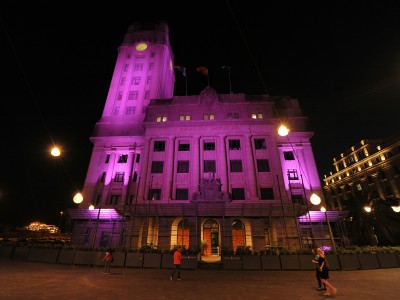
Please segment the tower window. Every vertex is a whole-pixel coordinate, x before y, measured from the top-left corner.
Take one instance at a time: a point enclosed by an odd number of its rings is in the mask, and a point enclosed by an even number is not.
[[[243,172],[242,164],[242,160],[230,160],[230,166],[231,172]]]
[[[245,200],[245,193],[244,188],[232,188],[232,200]]]
[[[274,199],[274,195],[273,188],[260,188],[261,200],[272,200]]]
[[[189,161],[178,161],[177,169],[177,173],[189,173]]]
[[[115,182],[123,182],[124,180],[124,172],[117,172],[114,179]]]
[[[229,150],[239,150],[241,149],[240,144],[240,140],[229,140]]]
[[[118,161],[118,163],[126,163],[128,159],[128,155],[126,154],[122,155],[120,155]]]
[[[294,153],[291,151],[284,151],[283,153],[284,155],[284,159],[287,160],[295,160],[294,157]]]
[[[161,152],[165,151],[165,141],[155,141],[154,144],[154,152]]]
[[[287,173],[289,181],[290,180],[298,180],[299,178],[298,179],[298,174],[296,169],[288,169]]]
[[[264,139],[254,139],[254,143],[255,147],[256,150],[265,149],[266,149],[266,140]]]
[[[215,150],[215,142],[204,142],[204,151],[211,151]]]
[[[216,164],[215,160],[204,160],[204,173],[210,172],[209,173],[213,172],[212,173],[216,172]]]
[[[176,198],[174,199],[179,200],[188,200],[188,189],[178,189],[177,187],[176,192]]]
[[[152,164],[151,169],[151,173],[163,173],[163,161],[153,161]]]
[[[270,172],[269,160],[267,159],[257,159],[257,166],[258,172]]]
[[[190,144],[188,143],[180,143],[178,147],[178,151],[190,151]]]

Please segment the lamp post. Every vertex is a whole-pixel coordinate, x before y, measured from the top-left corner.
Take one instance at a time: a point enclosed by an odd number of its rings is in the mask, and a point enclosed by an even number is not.
[[[328,228],[330,237],[330,239],[333,249],[334,253],[337,253],[336,245],[334,240],[330,223],[326,210],[326,209],[323,205],[320,209],[320,211],[324,213]]]
[[[63,211],[60,211],[60,217],[58,227],[59,234],[60,233],[62,232],[61,227],[62,218],[64,213]]]
[[[96,237],[98,228],[99,219],[100,215],[101,209],[99,206],[98,211],[96,223],[95,229],[92,241],[92,248],[96,247],[95,246]],[[89,210],[94,210],[94,206],[92,205],[90,205],[89,208]]]

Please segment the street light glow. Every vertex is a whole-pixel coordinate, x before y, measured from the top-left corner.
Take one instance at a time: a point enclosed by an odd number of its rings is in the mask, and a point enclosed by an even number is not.
[[[289,132],[289,130],[285,125],[281,125],[278,130],[278,134],[281,136],[287,136]]]
[[[74,203],[79,204],[83,201],[83,197],[81,193],[77,193],[73,198]]]
[[[364,210],[369,213],[370,211],[371,213],[372,208],[370,206],[366,206],[365,205]]]
[[[310,198],[310,202],[314,205],[319,205],[321,203],[321,199],[317,194],[313,193]]]
[[[54,147],[51,151],[51,155],[55,157],[61,156],[60,155],[61,153],[59,148],[58,147]]]

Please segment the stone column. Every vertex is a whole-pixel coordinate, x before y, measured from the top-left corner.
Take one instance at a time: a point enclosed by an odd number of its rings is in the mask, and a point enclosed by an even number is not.
[[[228,171],[227,164],[226,140],[226,136],[222,135],[220,135],[218,141],[218,153],[217,158],[218,156],[218,165],[217,169],[218,173],[217,177],[219,177],[221,181],[222,186],[221,187],[221,191],[224,192],[229,193],[229,185],[227,171]]]
[[[148,182],[147,177],[147,173],[152,171],[151,170],[147,170],[151,167],[149,160],[150,155],[149,154],[152,149],[150,149],[150,139],[146,139],[144,144],[144,148],[142,152],[141,163],[141,169],[140,167],[141,173],[137,175],[139,175],[139,181],[138,194],[137,196],[139,201],[143,201],[146,194],[145,191]]]
[[[163,187],[165,187],[165,191],[161,191],[163,195],[165,196],[160,199],[162,199],[170,200],[176,197],[172,196],[173,190],[171,191],[172,187],[173,177],[174,172],[173,172],[175,164],[175,137],[169,137],[167,147],[167,152],[165,156],[166,160],[165,161],[165,174],[164,178]]]
[[[257,184],[255,166],[254,154],[252,144],[252,140],[251,135],[246,135],[245,138],[245,146],[244,153],[248,153],[247,159],[246,160],[247,174],[246,179],[247,177],[247,184],[249,192],[250,199],[253,200],[257,200],[259,199],[257,189]]]

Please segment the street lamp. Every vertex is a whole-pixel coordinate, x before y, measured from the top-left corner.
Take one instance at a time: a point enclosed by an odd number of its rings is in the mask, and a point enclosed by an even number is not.
[[[74,203],[79,204],[83,201],[83,197],[81,193],[77,193],[73,198]]]
[[[96,237],[97,233],[99,220],[101,208],[99,206],[98,211],[96,223],[95,229],[92,241],[92,248],[96,247],[95,246]],[[89,210],[94,210],[94,205],[91,204],[89,207]]]
[[[64,212],[62,211],[60,211],[60,217],[58,227],[59,232],[61,233],[61,223]]]
[[[330,238],[334,253],[337,253],[336,246],[333,236],[331,227],[329,219],[327,214],[326,209],[324,206],[321,206],[320,211],[324,213],[325,217],[328,227]]]
[[[278,130],[278,134],[281,136],[287,136],[289,132],[289,130],[286,126],[282,124],[279,128]]]

